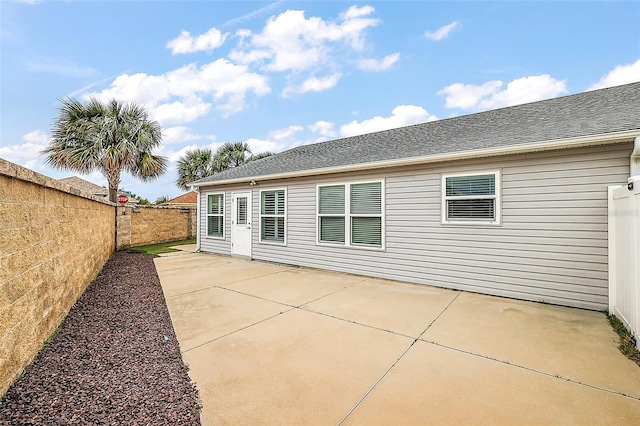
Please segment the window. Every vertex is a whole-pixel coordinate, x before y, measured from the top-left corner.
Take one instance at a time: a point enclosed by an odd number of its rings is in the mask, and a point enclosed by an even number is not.
[[[285,212],[286,208],[285,195],[286,193],[284,189],[278,190],[263,190],[260,192],[261,196],[260,219],[260,239],[262,242],[285,243]]]
[[[209,194],[207,197],[207,235],[213,237],[224,238],[224,194]]]
[[[349,246],[383,247],[383,198],[382,181],[373,182],[318,186],[317,195],[317,221],[318,225],[317,238],[319,243],[331,243]]]
[[[501,219],[500,208],[500,189],[499,185],[500,175],[498,171],[477,174],[444,175],[442,179],[442,188],[443,200],[442,223],[466,223],[471,224],[476,223],[499,224]]]
[[[247,197],[237,197],[236,221],[236,225],[247,225]]]

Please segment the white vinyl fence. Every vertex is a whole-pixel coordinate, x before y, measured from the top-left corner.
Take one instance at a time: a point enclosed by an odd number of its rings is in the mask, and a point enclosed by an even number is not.
[[[609,225],[608,229],[609,241],[609,312],[619,318],[631,331],[636,339],[636,347],[640,347],[640,177],[631,178],[629,185],[618,187],[609,187]]]

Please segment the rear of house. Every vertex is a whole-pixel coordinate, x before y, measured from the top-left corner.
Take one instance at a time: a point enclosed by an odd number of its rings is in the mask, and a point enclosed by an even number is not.
[[[607,186],[625,184],[640,152],[640,83],[576,95],[296,148],[196,182],[199,192],[199,220],[198,243],[201,251],[386,278],[509,297],[593,309],[606,309],[608,301]]]

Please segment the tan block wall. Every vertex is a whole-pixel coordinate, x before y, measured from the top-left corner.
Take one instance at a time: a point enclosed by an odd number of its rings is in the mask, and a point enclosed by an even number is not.
[[[117,207],[118,213],[118,250],[129,247],[192,238],[196,236],[196,208],[156,206],[143,206],[131,207]]]
[[[115,245],[115,209],[113,204],[82,193],[62,183],[0,159],[0,395],[4,394],[12,382],[33,359],[45,341],[57,328],[73,305],[101,269],[112,253]]]

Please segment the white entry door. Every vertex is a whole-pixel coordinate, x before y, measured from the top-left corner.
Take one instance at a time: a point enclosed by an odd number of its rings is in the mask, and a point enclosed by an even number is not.
[[[234,193],[232,200],[232,217],[231,232],[232,254],[251,257],[251,243],[252,239],[251,224],[251,192],[244,192],[242,193]]]

